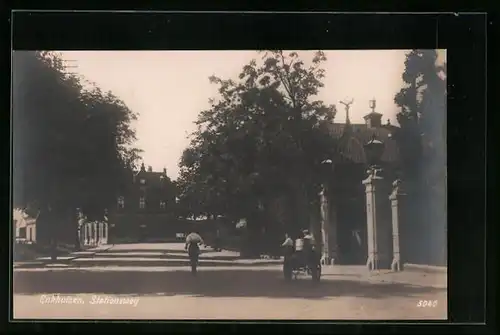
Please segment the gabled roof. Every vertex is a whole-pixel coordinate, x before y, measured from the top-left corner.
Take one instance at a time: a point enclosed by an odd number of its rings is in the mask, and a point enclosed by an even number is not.
[[[166,171],[162,172],[158,172],[146,170],[143,168],[138,171],[134,173],[134,183],[140,183],[140,180],[143,179],[146,181],[146,185],[151,186],[155,186],[159,187],[165,182],[170,184],[172,183],[171,179],[167,176]]]
[[[145,179],[147,184],[152,185],[160,185],[163,179],[170,181],[170,179],[162,173],[161,172],[157,172],[139,171],[136,175],[136,182],[137,182],[141,179]]]
[[[345,158],[356,163],[366,163],[366,156],[364,150],[364,145],[370,141],[375,135],[375,139],[383,142],[385,146],[383,155],[382,156],[382,161],[389,162],[396,162],[399,158],[399,153],[397,145],[391,134],[394,126],[385,126],[373,128],[369,128],[366,124],[348,124],[332,123],[329,128],[331,135],[340,140],[340,151]]]

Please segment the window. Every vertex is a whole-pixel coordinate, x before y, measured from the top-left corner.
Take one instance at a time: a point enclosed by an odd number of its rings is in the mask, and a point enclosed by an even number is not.
[[[177,197],[175,197],[175,202],[177,205],[180,201],[181,200]]]
[[[145,207],[145,197],[140,197],[139,203],[139,207],[142,209],[146,208]]]
[[[123,209],[124,207],[124,198],[125,197],[121,196],[118,199],[118,207],[119,209]]]
[[[161,209],[165,209],[166,207],[166,202],[162,200],[161,202],[160,200],[160,207]]]
[[[141,185],[145,185],[146,181],[145,179],[140,179],[140,183]]]

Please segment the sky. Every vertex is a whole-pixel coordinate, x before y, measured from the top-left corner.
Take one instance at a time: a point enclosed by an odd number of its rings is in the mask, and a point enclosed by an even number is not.
[[[136,145],[144,151],[142,155],[144,164],[152,167],[154,171],[162,171],[165,167],[171,179],[177,179],[179,171],[178,163],[184,149],[189,145],[188,135],[196,129],[194,123],[200,111],[209,108],[209,98],[217,97],[217,88],[207,80],[212,75],[224,78],[236,78],[243,66],[253,59],[262,57],[255,51],[62,51],[62,57],[72,66],[69,71],[79,73],[105,91],[111,91],[124,102],[130,109],[139,114],[138,119],[134,124],[138,140]],[[317,98],[328,104],[335,104],[338,111],[334,122],[345,122],[345,109],[338,101],[355,99],[350,109],[350,119],[352,123],[364,123],[363,116],[370,112],[369,100],[376,99],[376,112],[382,113],[384,122],[389,118],[394,125],[398,109],[393,100],[395,95],[403,85],[401,77],[404,70],[405,50],[337,50],[325,52],[327,60],[322,66],[325,70],[324,87]],[[296,51],[306,64],[315,51]]]

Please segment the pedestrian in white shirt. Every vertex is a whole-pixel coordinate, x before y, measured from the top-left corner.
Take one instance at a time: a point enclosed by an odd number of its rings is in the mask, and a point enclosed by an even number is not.
[[[293,247],[293,241],[289,236],[288,234],[285,234],[285,240],[282,245],[284,247]]]
[[[294,247],[294,243],[293,241],[288,234],[285,234],[285,240],[282,244],[282,247],[284,247],[284,255],[287,260],[292,254],[293,256]]]

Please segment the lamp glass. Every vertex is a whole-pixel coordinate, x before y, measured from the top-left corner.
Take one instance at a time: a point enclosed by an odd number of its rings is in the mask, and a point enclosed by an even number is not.
[[[365,150],[367,158],[367,163],[370,165],[376,165],[380,163],[380,160],[382,156],[384,148],[384,146],[383,142],[375,140],[372,140],[365,145]]]

